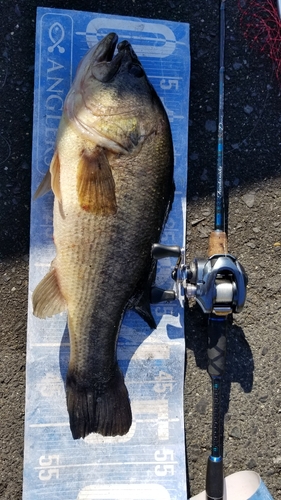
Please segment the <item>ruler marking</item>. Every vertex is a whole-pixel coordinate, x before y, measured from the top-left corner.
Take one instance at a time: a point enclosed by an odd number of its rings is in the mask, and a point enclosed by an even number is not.
[[[62,469],[82,467],[103,466],[113,466],[136,465],[159,465],[163,464],[168,465],[176,465],[179,463],[176,461],[166,461],[168,462],[160,461],[133,461],[127,462],[129,461],[126,461],[122,462],[96,462],[88,463],[82,464],[84,463],[73,464],[59,465],[37,466],[34,467],[34,470],[49,469]]]
[[[36,428],[65,427],[69,427],[69,422],[63,422],[59,423],[45,423],[29,424],[30,429],[31,428]],[[169,422],[177,422],[180,420],[179,417],[166,419],[165,417],[159,418],[152,419],[154,418],[147,419],[143,418],[144,419],[134,419],[135,424],[136,423],[156,423],[163,420]],[[156,400],[151,400],[155,403]]]

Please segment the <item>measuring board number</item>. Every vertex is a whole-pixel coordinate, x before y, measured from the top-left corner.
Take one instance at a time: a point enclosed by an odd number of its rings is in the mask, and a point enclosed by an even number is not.
[[[157,382],[156,383],[153,387],[154,391],[157,393],[163,393],[167,391],[172,392],[173,388],[173,377],[169,374],[163,371],[159,371],[159,375],[153,379]]]
[[[42,455],[39,459],[39,464],[40,468],[39,473],[39,479],[42,481],[48,481],[51,479],[59,479],[59,455],[47,455],[49,456]]]
[[[174,475],[174,454],[173,450],[167,449],[163,449],[161,450],[157,450],[154,455],[155,461],[160,463],[159,464],[155,466],[155,473],[157,476],[161,476]]]
[[[179,84],[178,79],[166,79],[164,78],[160,81],[160,85],[161,89],[166,90],[178,90],[179,86]]]

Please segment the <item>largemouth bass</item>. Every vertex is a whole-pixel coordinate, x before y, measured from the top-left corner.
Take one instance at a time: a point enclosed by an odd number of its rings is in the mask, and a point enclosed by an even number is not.
[[[54,193],[54,239],[56,254],[49,271],[33,292],[33,309],[35,317],[44,318],[67,310],[70,341],[70,357],[66,383],[66,399],[73,439],[84,437],[93,432],[108,436],[122,435],[128,432],[132,419],[128,392],[116,359],[116,344],[124,312],[129,308],[135,309],[152,329],[156,327],[150,308],[149,292],[155,268],[151,254],[151,245],[158,241],[172,201],[173,193],[173,151],[170,127],[164,107],[146,76],[141,64],[129,43],[125,40],[118,44],[116,56],[117,34],[110,33],[88,52],[81,62],[71,88],[66,98],[50,169],[37,191],[36,196],[42,195],[51,187]]]

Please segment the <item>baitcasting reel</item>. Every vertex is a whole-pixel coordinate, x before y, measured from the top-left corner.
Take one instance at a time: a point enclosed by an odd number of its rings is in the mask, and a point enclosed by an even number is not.
[[[177,258],[177,262],[171,276],[175,282],[184,289],[185,296],[188,298],[194,297],[205,313],[209,314],[213,313],[219,316],[224,316],[233,313],[239,313],[243,308],[246,298],[246,294],[247,276],[243,267],[236,258],[229,254],[215,254],[206,259],[202,258],[195,258],[193,262],[189,266],[185,264],[185,258],[184,251],[178,246],[168,246],[160,244],[154,244],[152,247],[152,256],[157,260],[168,257],[173,257]],[[152,302],[156,302],[160,300],[174,300],[175,294],[171,291],[164,291],[161,299],[159,289],[152,289]]]

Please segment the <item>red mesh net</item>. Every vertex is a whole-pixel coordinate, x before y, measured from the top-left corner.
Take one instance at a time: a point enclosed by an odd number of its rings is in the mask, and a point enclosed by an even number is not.
[[[269,55],[273,62],[276,75],[279,82],[281,85],[281,22],[277,8],[277,4],[275,0],[238,0],[240,12],[240,20],[242,29],[245,37],[248,41],[251,47],[257,47],[260,51]]]

